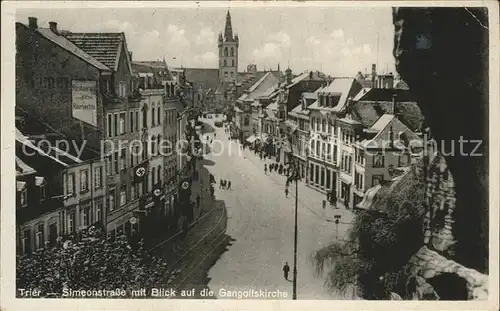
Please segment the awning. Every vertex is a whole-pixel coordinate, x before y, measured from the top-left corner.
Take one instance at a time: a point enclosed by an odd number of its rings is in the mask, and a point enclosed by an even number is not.
[[[362,201],[357,205],[357,208],[368,210],[372,210],[372,204],[378,191],[383,187],[380,184],[367,190]]]
[[[254,135],[252,135],[245,140],[250,143],[256,142],[254,141],[258,138]]]

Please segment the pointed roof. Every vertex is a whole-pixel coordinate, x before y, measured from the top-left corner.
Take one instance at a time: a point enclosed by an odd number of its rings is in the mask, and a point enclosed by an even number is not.
[[[103,64],[115,71],[117,71],[121,54],[124,53],[127,61],[130,72],[132,73],[131,62],[126,43],[125,35],[123,32],[117,33],[83,33],[63,32],[61,34],[89,55],[96,59]]]
[[[56,34],[48,28],[42,28],[40,27],[36,29],[36,32],[45,38],[62,48],[91,65],[100,70],[107,71],[112,71],[107,66],[88,54],[63,36]],[[29,27],[21,23],[16,23],[16,25],[22,26],[27,29],[31,29]]]
[[[224,37],[226,41],[232,41],[233,37],[232,27],[231,18],[229,10],[228,11],[226,17],[225,28]]]

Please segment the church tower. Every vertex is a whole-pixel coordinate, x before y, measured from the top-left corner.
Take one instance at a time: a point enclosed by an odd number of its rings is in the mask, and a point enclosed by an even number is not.
[[[226,18],[224,34],[220,33],[218,39],[219,61],[219,80],[223,80],[227,82],[236,82],[237,75],[238,69],[238,54],[239,40],[238,35],[233,35],[230,12],[228,10]]]

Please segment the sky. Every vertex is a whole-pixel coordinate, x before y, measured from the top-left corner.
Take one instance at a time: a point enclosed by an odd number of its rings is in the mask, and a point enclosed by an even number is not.
[[[378,64],[378,72],[394,72],[394,61],[392,56],[393,40],[392,16],[390,7],[380,7],[372,8],[363,6],[355,8],[327,7],[229,7],[232,20],[233,32],[239,34],[239,71],[245,71],[248,64],[256,63],[258,70],[276,69],[279,63],[282,71],[289,66],[293,72],[302,72],[306,70],[319,70],[334,76],[353,76],[359,71],[370,71],[372,62]],[[133,60],[160,60],[164,58],[169,66],[179,66],[201,68],[217,68],[218,64],[217,38],[219,32],[223,32],[228,7],[214,7],[164,8],[130,8],[54,9],[27,9],[17,10],[16,21],[27,24],[29,16],[37,17],[39,27],[48,27],[48,21],[58,22],[58,28],[78,32],[124,32],[129,50],[133,51]]]

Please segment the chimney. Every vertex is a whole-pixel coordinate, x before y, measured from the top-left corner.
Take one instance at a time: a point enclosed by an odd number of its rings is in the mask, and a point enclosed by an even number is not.
[[[309,79],[312,79],[313,77],[313,73],[311,70],[309,73]]]
[[[30,17],[28,18],[29,22],[29,28],[33,29],[37,29],[38,28],[37,23],[37,18],[35,17]]]
[[[49,23],[49,27],[51,31],[55,34],[59,34],[57,28],[57,22],[50,21]]]

